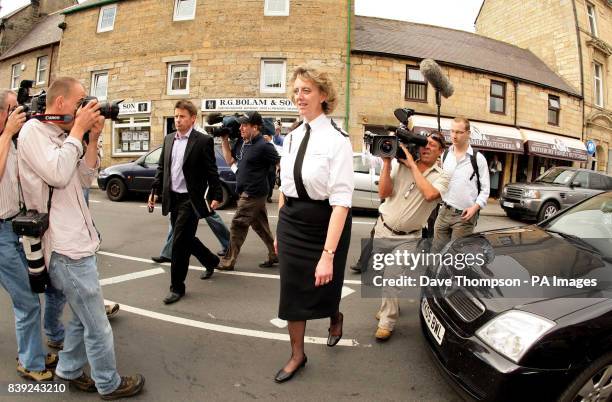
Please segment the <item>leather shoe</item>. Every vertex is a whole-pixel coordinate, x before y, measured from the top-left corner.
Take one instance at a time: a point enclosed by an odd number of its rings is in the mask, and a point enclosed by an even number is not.
[[[288,381],[293,378],[294,375],[302,368],[306,365],[307,361],[307,356],[304,354],[303,360],[297,368],[291,372],[287,372],[282,368],[279,370],[275,376],[274,381],[278,383],[280,383]]]
[[[176,293],[172,291],[170,291],[167,296],[163,299],[164,304],[171,304],[176,302],[180,300],[184,295],[184,293],[182,294]]]
[[[354,264],[349,267],[350,270],[356,273],[361,273],[361,266],[358,264]]]
[[[338,321],[340,325],[340,335],[332,335],[331,332],[331,328],[328,329],[329,335],[328,334],[327,346],[332,347],[336,345],[340,340],[342,336],[343,314],[340,312],[338,313],[339,319]]]
[[[382,341],[382,342],[386,341],[391,337],[392,333],[393,332],[383,328],[377,327],[376,334],[375,332],[375,337],[377,341]]]
[[[154,257],[156,256],[152,257],[151,256],[151,261],[152,260],[157,263],[160,263],[171,262],[171,259],[167,258],[163,256]]]
[[[276,263],[277,265],[279,261],[277,256],[275,256],[273,257],[268,259],[260,264],[259,265],[260,268],[270,268],[274,266]]]
[[[206,280],[211,278],[214,273],[214,268],[206,268],[206,270],[200,275],[200,279],[202,280]]]
[[[227,253],[228,249],[226,248],[221,250],[220,249],[217,253],[216,252],[217,256],[224,257]]]

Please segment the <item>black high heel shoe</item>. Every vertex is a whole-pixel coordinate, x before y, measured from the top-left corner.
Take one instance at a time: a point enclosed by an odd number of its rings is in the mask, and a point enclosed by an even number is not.
[[[340,335],[332,335],[331,332],[331,326],[328,330],[329,333],[327,342],[327,346],[332,347],[336,345],[340,340],[342,338],[343,314],[339,311],[338,316],[339,320],[338,321],[340,324]]]
[[[290,372],[286,372],[283,368],[280,369],[275,376],[274,381],[278,383],[282,383],[288,381],[293,378],[294,375],[302,368],[306,365],[307,361],[307,355],[306,357],[305,353],[302,361],[298,367],[294,370]]]

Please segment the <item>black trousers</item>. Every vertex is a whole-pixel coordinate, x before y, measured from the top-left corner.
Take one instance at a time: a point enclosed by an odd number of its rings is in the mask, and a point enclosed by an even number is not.
[[[187,275],[190,256],[194,255],[204,267],[211,269],[217,266],[219,262],[219,258],[213,253],[196,237],[196,233],[199,219],[192,206],[187,193],[177,193],[171,192],[171,221],[174,232],[173,235],[171,268],[171,285],[170,290],[176,293],[185,294],[185,280]]]

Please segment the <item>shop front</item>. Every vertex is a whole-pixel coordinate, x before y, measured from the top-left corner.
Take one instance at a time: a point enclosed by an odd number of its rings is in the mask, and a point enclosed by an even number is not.
[[[151,141],[151,101],[140,101],[138,102],[124,102],[120,104],[118,120],[112,122],[111,143],[111,154],[112,158],[137,157],[149,152]]]
[[[526,181],[532,181],[551,167],[560,166],[570,166],[587,161],[588,156],[585,144],[580,139],[561,136],[540,131],[525,129],[520,129],[521,133],[525,141],[525,147],[526,157],[519,166],[519,171],[523,173],[526,177]]]

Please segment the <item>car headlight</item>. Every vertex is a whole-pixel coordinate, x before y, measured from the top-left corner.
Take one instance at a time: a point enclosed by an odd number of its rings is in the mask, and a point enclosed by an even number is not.
[[[490,321],[479,329],[475,334],[484,342],[498,352],[517,363],[529,349],[540,337],[543,334],[556,325],[556,323],[537,315],[526,312],[515,310],[511,310],[500,315]]]
[[[104,169],[99,172],[99,177],[103,178],[108,176],[109,174],[106,169]]]
[[[531,189],[524,189],[523,193],[523,197],[526,198],[533,198],[535,199],[540,198],[540,194],[539,191]]]
[[[502,191],[502,195],[505,196],[507,195],[507,186],[504,186],[503,190]]]

